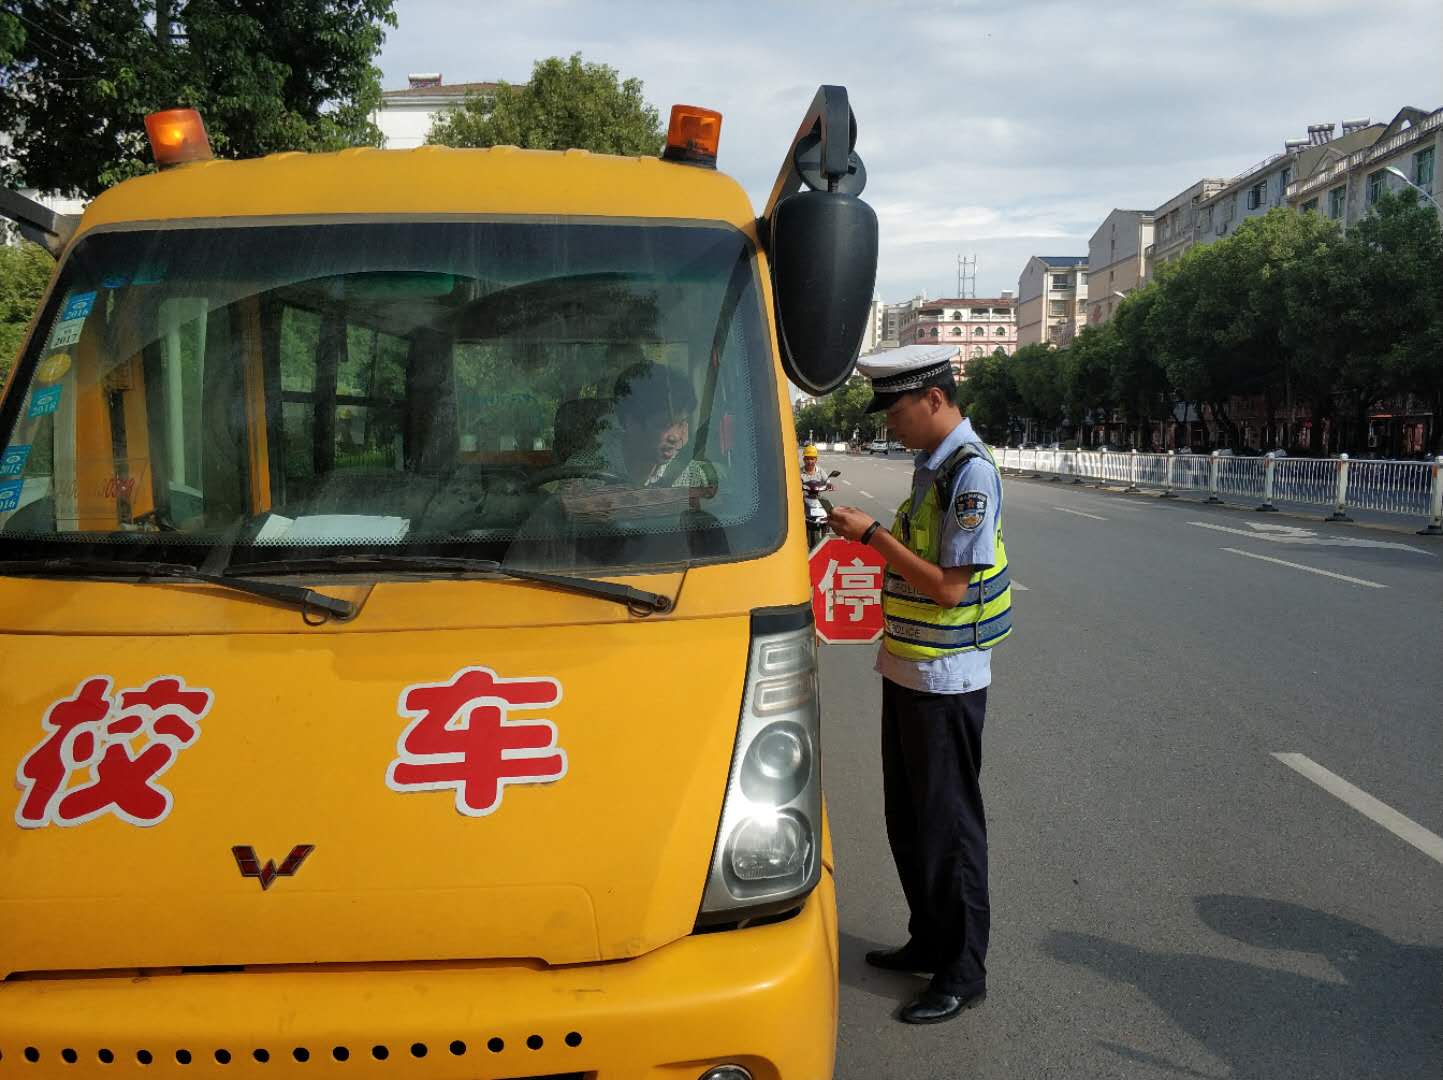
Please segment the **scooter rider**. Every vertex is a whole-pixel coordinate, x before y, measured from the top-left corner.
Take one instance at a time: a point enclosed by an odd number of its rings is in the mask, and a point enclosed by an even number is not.
[[[804,448],[802,454],[802,465],[801,476],[804,483],[814,480],[825,478],[819,466],[819,455],[816,446],[809,443]],[[832,490],[832,485],[828,483],[826,490]]]
[[[809,548],[821,539],[832,510],[832,504],[821,496],[823,492],[835,490],[830,475],[819,469],[817,448],[808,443],[804,448],[801,480],[804,496],[804,507],[807,524]]]

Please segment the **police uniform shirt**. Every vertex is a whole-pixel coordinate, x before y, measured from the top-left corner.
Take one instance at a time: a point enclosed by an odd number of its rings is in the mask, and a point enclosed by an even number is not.
[[[968,567],[983,568],[995,565],[995,536],[1001,505],[1001,485],[999,473],[985,458],[973,457],[959,469],[947,502],[938,509],[942,522],[939,549],[939,564],[944,568]],[[935,693],[965,693],[985,688],[991,684],[990,650],[969,650],[926,661],[910,661],[894,655],[881,645],[874,670],[888,680],[914,690]],[[966,443],[984,442],[965,417],[931,454],[918,454],[913,480],[912,505],[917,507],[935,485],[936,472],[953,452]]]

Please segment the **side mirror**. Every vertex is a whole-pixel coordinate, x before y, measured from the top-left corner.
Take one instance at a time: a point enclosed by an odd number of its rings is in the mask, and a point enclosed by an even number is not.
[[[843,86],[821,86],[786,154],[759,229],[769,254],[782,365],[790,381],[816,397],[837,388],[851,375],[864,336],[874,290],[878,250],[878,222],[874,211],[858,198],[866,183],[866,170],[854,149],[858,127]]]
[[[828,479],[834,478],[841,475],[840,470],[832,470],[828,475]]]
[[[781,200],[774,209],[770,234],[770,257],[783,366],[790,380],[811,395],[821,396],[845,382],[852,372],[864,335],[874,289],[878,250],[878,221],[872,208],[854,196],[820,191],[805,191]]]

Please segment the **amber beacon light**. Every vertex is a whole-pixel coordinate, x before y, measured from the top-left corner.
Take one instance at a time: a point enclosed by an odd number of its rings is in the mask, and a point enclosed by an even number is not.
[[[201,116],[195,109],[169,109],[145,115],[145,125],[155,161],[161,168],[212,158],[212,152]]]
[[[718,149],[722,114],[716,111],[689,105],[674,105],[672,108],[666,145],[663,155],[664,159],[715,168]]]

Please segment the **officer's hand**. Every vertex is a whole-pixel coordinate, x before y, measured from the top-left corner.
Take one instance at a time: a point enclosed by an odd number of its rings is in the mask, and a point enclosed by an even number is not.
[[[872,525],[875,519],[869,514],[859,509],[851,507],[834,507],[829,516],[829,525],[836,534],[848,540],[858,540],[863,532]]]

